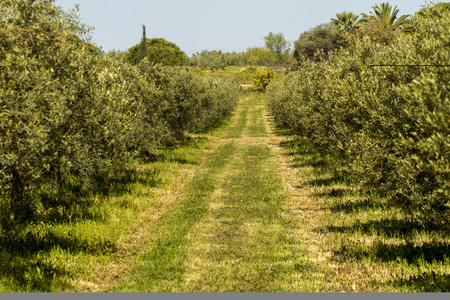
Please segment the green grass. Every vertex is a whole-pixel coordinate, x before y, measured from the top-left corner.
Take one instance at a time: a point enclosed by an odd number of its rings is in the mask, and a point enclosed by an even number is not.
[[[312,268],[312,264],[303,258],[305,252],[299,249],[296,239],[289,234],[293,225],[283,217],[285,197],[281,182],[271,162],[272,154],[265,144],[242,146],[224,178],[221,195],[215,199],[208,217],[191,233],[189,246],[191,259],[196,262],[189,264],[189,272],[185,275],[186,286],[172,291],[205,292],[272,292],[292,291],[296,281]]]
[[[254,93],[251,97],[251,104],[253,107],[251,114],[248,118],[249,119],[248,132],[247,136],[254,137],[266,137],[267,133],[265,129],[266,125],[265,124],[264,115],[265,109],[264,94]]]
[[[234,142],[230,142],[218,149],[210,160],[206,164],[203,171],[195,177],[186,191],[187,195],[184,200],[176,204],[174,208],[166,215],[158,226],[160,231],[155,241],[151,241],[143,250],[146,253],[137,259],[138,263],[130,278],[126,279],[115,291],[128,292],[132,291],[147,292],[166,292],[179,285],[182,280],[182,276],[184,273],[184,268],[183,264],[185,257],[186,246],[185,237],[194,225],[202,219],[207,211],[207,204],[209,199],[216,188],[216,176],[224,167],[235,150]],[[148,247],[149,250],[144,250]]]
[[[242,136],[243,132],[246,127],[248,122],[247,117],[249,109],[249,105],[247,102],[243,105],[243,109],[238,118],[237,123],[229,132],[227,136],[229,138],[238,138]]]

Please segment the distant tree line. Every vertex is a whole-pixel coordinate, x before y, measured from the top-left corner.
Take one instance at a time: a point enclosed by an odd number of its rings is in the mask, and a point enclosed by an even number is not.
[[[250,47],[244,52],[225,52],[214,50],[211,51],[205,50],[192,55],[192,57],[188,59],[187,64],[189,66],[193,66],[214,69],[224,68],[227,66],[264,66],[268,67],[273,66],[290,66],[294,63],[289,41],[287,41],[282,33],[275,34],[271,32],[264,38],[265,42],[265,47]]]
[[[399,9],[386,3],[382,3],[373,6],[373,11],[368,14],[364,13],[358,15],[352,12],[344,11],[338,14],[327,23],[321,24],[302,33],[299,38],[293,44],[293,49],[291,49],[292,44],[286,40],[282,33],[275,34],[271,32],[265,37],[265,47],[250,47],[244,52],[233,52],[211,51],[205,50],[197,53],[188,58],[186,64],[190,66],[207,67],[214,69],[223,68],[227,66],[272,66],[276,65],[289,66],[299,66],[307,60],[314,61],[327,59],[329,52],[335,49],[347,46],[352,35],[367,36],[376,43],[385,44],[393,43],[400,35],[411,33],[412,29],[410,15],[399,15]]]

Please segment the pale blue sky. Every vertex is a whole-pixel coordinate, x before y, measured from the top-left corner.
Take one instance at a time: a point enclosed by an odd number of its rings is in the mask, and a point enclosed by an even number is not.
[[[107,52],[112,49],[125,51],[140,41],[142,34],[141,25],[146,25],[148,38],[160,37],[175,43],[188,55],[205,50],[221,50],[227,52],[240,52],[254,46],[264,46],[264,37],[270,32],[283,33],[288,41],[293,42],[298,39],[301,33],[322,23],[327,22],[338,13],[347,10],[359,14],[363,12],[368,13],[372,10],[372,6],[387,1],[364,0],[236,0],[117,0],[56,0],[56,4],[62,6],[65,11],[75,7],[75,3],[79,4],[82,21],[88,25],[96,27],[93,33],[93,42]],[[422,6],[429,2],[425,0],[393,0],[388,2],[393,6],[397,5],[400,11],[399,15],[412,14],[420,10]]]

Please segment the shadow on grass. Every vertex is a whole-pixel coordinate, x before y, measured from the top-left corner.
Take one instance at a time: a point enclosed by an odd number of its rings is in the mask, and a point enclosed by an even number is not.
[[[121,196],[127,193],[130,193],[134,184],[142,184],[151,187],[155,187],[162,183],[157,170],[151,169],[122,168],[114,170],[107,175],[98,175],[94,177],[91,186],[88,190],[91,194],[99,194],[105,196]]]
[[[36,261],[37,260],[30,261],[30,257],[17,257],[11,258],[8,253],[2,252],[4,253],[0,253],[0,267],[2,271],[0,274],[0,280],[4,282],[13,282],[11,286],[6,285],[8,292],[51,292],[57,284],[61,290],[67,290],[72,287],[63,278],[67,277],[69,273],[66,269],[55,265],[52,262],[40,260]]]
[[[96,242],[94,243],[87,240],[83,240],[73,236],[69,233],[65,236],[56,235],[51,232],[47,232],[44,234],[39,234],[28,232],[19,236],[7,235],[0,237],[0,247],[2,250],[10,253],[11,257],[18,256],[27,256],[43,252],[49,252],[57,247],[65,251],[89,253],[98,253],[106,251],[111,252],[117,251],[114,243],[107,241]]]
[[[387,262],[394,261],[399,258],[404,259],[410,264],[416,263],[420,260],[426,261],[427,263],[442,262],[446,259],[450,258],[450,244],[447,242],[440,242],[436,241],[434,242],[428,242],[418,246],[410,242],[399,245],[392,245],[381,242],[375,243],[373,248],[374,250],[374,254],[379,260]]]
[[[337,185],[342,185],[346,186],[351,185],[352,182],[350,178],[346,175],[345,174],[333,173],[334,174],[330,177],[326,178],[319,178],[312,180],[308,181],[312,186],[319,187],[327,187]],[[339,197],[341,196],[348,191],[348,189],[344,188],[335,188],[329,193],[332,193],[328,196]]]
[[[185,135],[185,136],[178,138],[174,138],[166,140],[165,143],[161,149],[164,150],[172,150],[177,149],[183,147],[187,147],[198,148],[198,147],[203,145],[210,140],[206,137],[191,136]],[[197,132],[197,133],[201,133],[204,131],[199,131],[201,132]]]
[[[450,292],[450,274],[444,274],[433,271],[430,272],[424,272],[419,275],[414,275],[407,279],[400,278],[400,279],[391,281],[397,286],[408,287],[413,287],[421,292],[431,292],[438,293],[443,292],[447,293]]]
[[[189,157],[186,157],[186,153],[178,152],[177,154],[177,150],[184,147],[188,147],[192,149],[203,149],[205,145],[209,144],[209,139],[206,137],[200,137],[184,136],[180,138],[168,139],[159,149],[149,150],[144,150],[140,152],[139,158],[142,162],[146,163],[161,162],[171,162],[178,163],[183,165],[192,164],[197,164],[197,159]]]
[[[281,141],[279,145],[286,150],[289,155],[294,156],[312,155],[314,153],[311,148],[305,146],[300,138],[294,136],[289,140]],[[290,135],[288,135],[283,131],[277,131],[276,129],[275,133],[276,135],[285,136],[285,137]]]
[[[439,231],[442,229],[431,223],[425,224],[418,221],[409,220],[403,219],[404,220],[390,219],[382,219],[380,220],[372,220],[366,223],[357,222],[351,226],[329,226],[322,230],[330,232],[347,233],[352,233],[359,232],[370,235],[377,235],[395,238],[408,238],[413,236],[419,231],[423,231],[427,230],[434,231]]]
[[[348,241],[338,250],[334,253],[346,258],[352,258],[358,260],[362,260],[368,258],[383,262],[394,262],[400,260],[404,260],[409,264],[416,264],[422,261],[429,263],[438,262],[443,262],[450,258],[450,243],[439,241],[425,242],[421,245],[416,245],[411,242],[405,242],[401,244],[388,244],[380,240],[374,241],[372,246],[367,246],[357,242]]]
[[[300,138],[295,137],[291,139],[286,141],[282,141],[279,145],[287,151],[288,155],[293,156],[293,163],[291,167],[296,168],[309,167],[314,174],[322,174],[328,172],[332,172],[337,171],[332,168],[332,163],[330,163],[330,158],[326,154],[322,153],[317,150],[310,147]],[[342,172],[336,172],[333,178],[325,179],[330,181],[337,180],[341,181],[346,179],[347,175]],[[327,184],[327,182],[322,182],[319,180],[317,181],[311,181],[311,184],[318,185]]]
[[[93,243],[86,240],[82,240],[69,235],[67,237],[57,236],[50,232],[40,235],[29,232],[20,236],[2,236],[0,239],[0,281],[6,283],[11,283],[10,290],[21,292],[25,291],[42,292],[50,292],[57,286],[61,289],[69,289],[70,285],[63,279],[70,276],[69,270],[64,267],[58,266],[56,262],[52,262],[49,258],[48,253],[56,249],[60,251],[71,253],[89,253],[94,254],[106,251],[113,252],[117,250],[114,244],[109,241],[97,242]]]
[[[329,208],[332,212],[340,212],[351,213],[356,211],[376,209],[385,208],[386,205],[369,198],[359,199],[355,200],[355,199],[348,200],[344,202],[336,203],[332,204]],[[340,198],[342,198],[348,195],[349,191],[348,189],[333,189],[331,192],[327,193],[320,194],[318,195]]]
[[[89,253],[93,254],[106,252],[116,252],[116,245],[108,241],[93,242],[81,239],[69,233],[52,233],[51,224],[60,224],[78,222],[82,220],[102,220],[107,217],[98,204],[86,196],[86,191],[71,186],[71,188],[61,192],[48,193],[42,196],[44,211],[37,215],[26,224],[20,224],[12,230],[0,232],[0,284],[12,292],[50,292],[56,288],[70,290],[70,285],[65,278],[70,277],[70,272],[59,263],[51,260],[50,251],[60,251],[70,253]],[[34,227],[32,221],[36,224],[45,225],[37,233],[29,227]]]
[[[400,260],[406,262],[402,265],[410,266],[411,271],[417,270],[417,266],[425,262],[429,264],[433,263],[444,264],[450,257],[450,242],[434,241],[426,242],[421,245],[416,245],[411,242],[405,242],[398,245],[388,244],[382,241],[375,241],[371,247],[363,246],[357,242],[351,242],[347,241],[345,245],[341,246],[340,250],[335,252],[335,254],[341,256],[344,260],[353,259],[364,261],[368,259],[385,263],[393,263]],[[450,292],[450,274],[444,274],[433,271],[427,271],[417,274],[411,274],[405,278],[405,275],[397,276],[400,274],[392,274],[394,279],[390,281],[396,286],[406,287],[415,292]]]
[[[131,192],[135,184],[141,184],[150,187],[157,187],[162,181],[156,170],[150,169],[122,168],[118,168],[107,174],[99,174],[92,176],[91,180],[87,185],[76,181],[67,184],[58,190],[49,188],[42,191],[38,197],[43,207],[43,212],[35,216],[35,221],[41,222],[47,224],[58,224],[85,220],[104,221],[107,217],[101,208],[103,201],[108,201],[108,198],[114,197],[118,198]],[[129,202],[129,206],[134,205]]]

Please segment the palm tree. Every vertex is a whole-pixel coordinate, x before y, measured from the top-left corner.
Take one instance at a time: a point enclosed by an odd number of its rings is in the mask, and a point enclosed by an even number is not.
[[[352,12],[342,11],[344,12],[336,14],[336,20],[335,18],[331,18],[331,23],[337,27],[340,30],[351,32],[356,28],[357,24],[357,19],[360,17]]]
[[[409,15],[403,15],[398,18],[397,16],[399,12],[396,5],[392,10],[392,6],[387,3],[383,3],[379,5],[378,4],[372,7],[374,11],[369,14],[362,13],[362,19],[358,22],[362,25],[369,23],[380,25],[387,29],[394,30],[399,29],[404,30],[408,30],[410,23]]]

